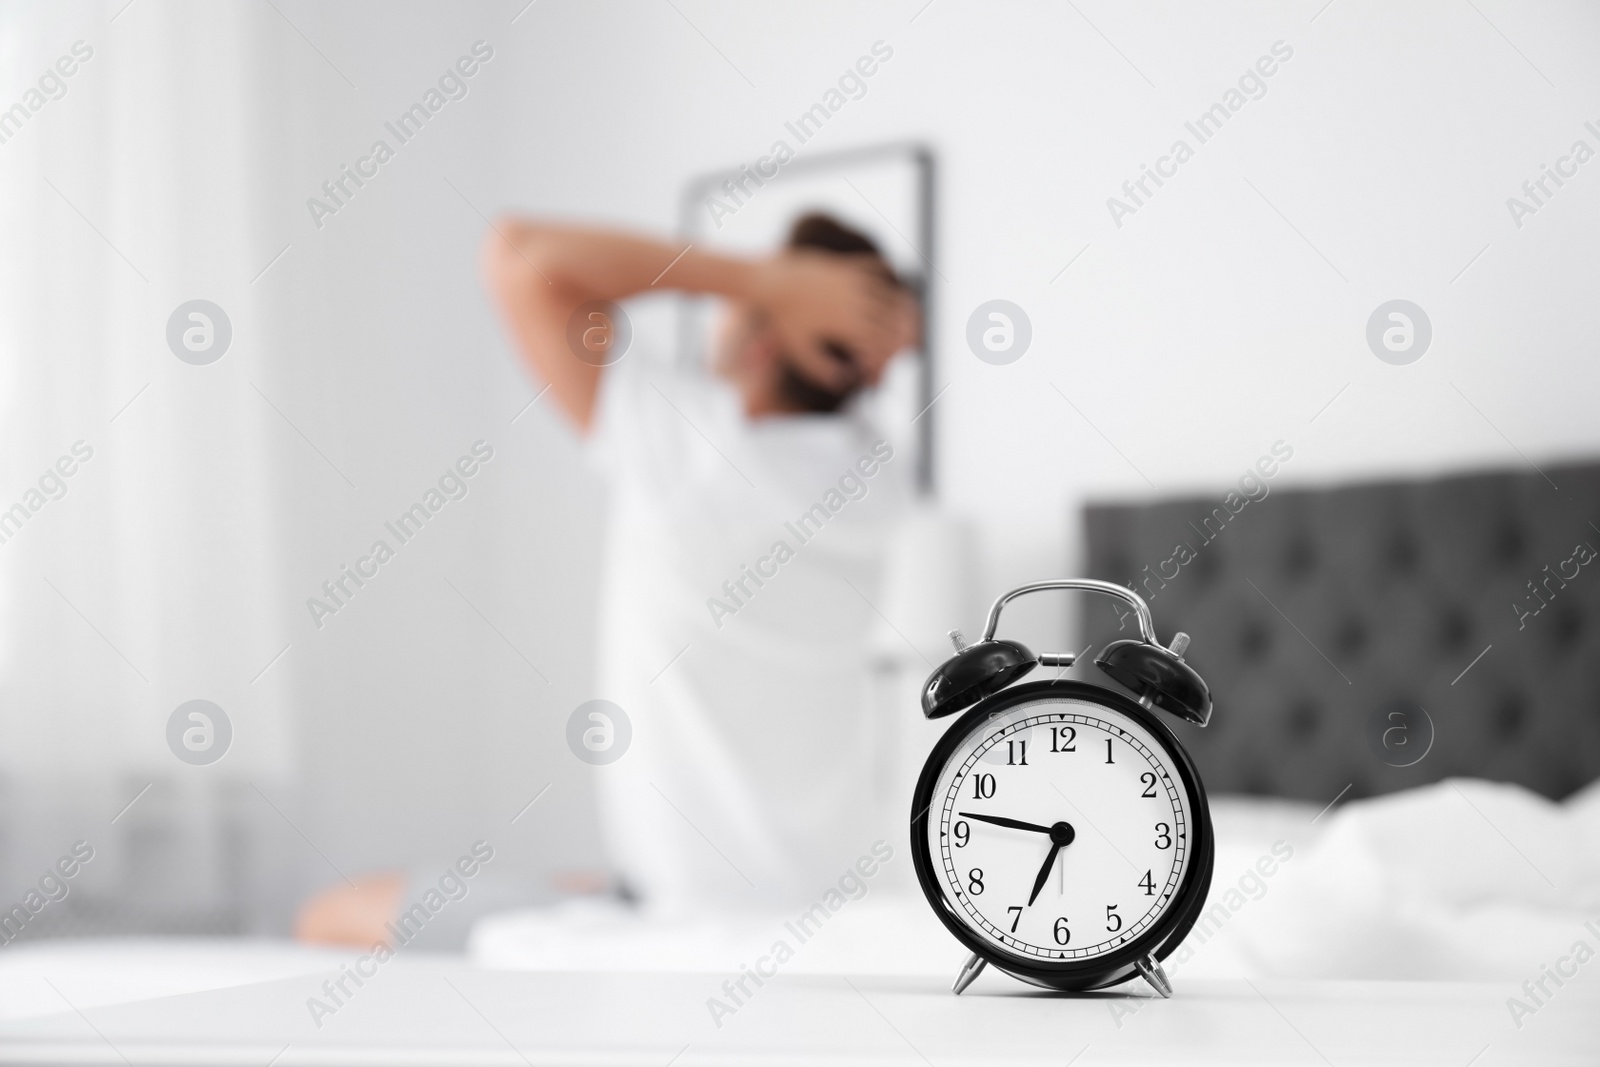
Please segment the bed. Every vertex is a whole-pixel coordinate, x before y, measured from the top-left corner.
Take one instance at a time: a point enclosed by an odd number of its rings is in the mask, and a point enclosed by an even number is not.
[[[947,992],[963,954],[916,895],[884,887],[845,905],[780,973],[724,1016],[708,1006],[781,931],[785,916],[756,914],[661,922],[597,898],[497,915],[478,924],[466,956],[401,953],[327,1014],[310,1009],[355,964],[356,956],[261,942],[37,943],[0,952],[0,1062],[305,1064],[422,1063],[1444,1063],[1594,1063],[1600,1056],[1600,634],[1600,585],[1584,570],[1529,616],[1526,583],[1600,535],[1582,516],[1600,514],[1600,468],[1583,464],[1532,474],[1496,473],[1317,490],[1276,490],[1243,508],[1172,577],[1149,589],[1162,637],[1179,628],[1194,635],[1191,657],[1218,695],[1212,727],[1184,732],[1212,792],[1218,843],[1214,888],[1200,924],[1167,966],[1180,995],[1159,1002],[1140,984],[1078,997],[1043,994],[990,972],[959,999]],[[1222,501],[1219,497],[1092,506],[1086,512],[1089,574],[1134,585]],[[1080,628],[1097,642],[1116,636],[1119,619],[1086,597]]]
[[[1219,695],[1211,727],[1184,735],[1211,790],[1218,793],[1287,797],[1325,804],[1348,787],[1345,799],[1377,796],[1462,775],[1511,782],[1558,799],[1600,777],[1600,573],[1575,559],[1575,546],[1600,544],[1600,465],[1574,462],[1533,470],[1466,473],[1433,479],[1360,483],[1316,489],[1269,488],[1265,499],[1225,505],[1226,485],[1213,494],[1135,504],[1102,503],[1085,510],[1088,576],[1129,584],[1148,597],[1161,627],[1192,633],[1191,658]],[[1082,631],[1098,642],[1118,634],[1118,619],[1087,597],[1080,606]],[[1408,726],[1384,747],[1383,732],[1397,722]],[[1178,545],[1190,546],[1193,558],[1174,557]]]

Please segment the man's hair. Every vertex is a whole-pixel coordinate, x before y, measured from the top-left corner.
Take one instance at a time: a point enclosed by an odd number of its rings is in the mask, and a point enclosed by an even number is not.
[[[882,260],[883,256],[879,247],[871,238],[841,222],[833,216],[820,212],[810,212],[796,219],[791,226],[786,244],[791,249],[812,248],[840,254],[870,254]]]
[[[793,250],[811,250],[840,255],[867,255],[876,259],[884,277],[897,287],[903,285],[876,242],[863,233],[822,212],[812,211],[797,218],[791,226],[784,247]],[[860,389],[860,382],[853,382],[837,393],[816,384],[799,373],[785,360],[780,369],[778,391],[785,400],[802,411],[828,413],[837,411],[848,398]],[[830,354],[846,364],[853,361],[844,346],[829,342],[826,347]]]

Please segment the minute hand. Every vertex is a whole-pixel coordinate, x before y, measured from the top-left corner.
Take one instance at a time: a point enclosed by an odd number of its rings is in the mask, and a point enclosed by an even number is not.
[[[1047,834],[1051,834],[1051,827],[1007,818],[966,812],[958,812],[959,817],[981,821],[1005,827]]]

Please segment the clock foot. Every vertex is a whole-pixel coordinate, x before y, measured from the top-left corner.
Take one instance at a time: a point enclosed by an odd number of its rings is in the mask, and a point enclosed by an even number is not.
[[[1135,964],[1138,972],[1155,991],[1163,998],[1169,998],[1173,995],[1171,983],[1160,964],[1153,955],[1149,955]]]
[[[963,965],[953,985],[952,990],[954,994],[959,995],[979,976],[986,966],[986,960],[974,952]]]

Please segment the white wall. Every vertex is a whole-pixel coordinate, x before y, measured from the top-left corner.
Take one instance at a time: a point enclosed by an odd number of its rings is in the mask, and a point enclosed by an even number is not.
[[[566,713],[590,695],[591,637],[603,500],[571,435],[545,403],[510,421],[533,395],[475,279],[481,215],[511,209],[667,229],[686,177],[757,156],[880,39],[894,55],[808,147],[823,151],[892,138],[930,141],[942,164],[938,360],[942,501],[980,531],[982,600],[1015,583],[1072,568],[1082,501],[1223,487],[1281,437],[1296,449],[1282,482],[1319,482],[1590,455],[1596,450],[1593,271],[1600,163],[1590,164],[1519,230],[1505,207],[1520,186],[1600,120],[1600,12],[1579,3],[1158,5],[957,3],[730,5],[687,0],[630,4],[310,5],[225,9],[143,0],[110,22],[120,5],[26,9],[0,87],[7,103],[74,37],[92,34],[105,61],[0,154],[0,183],[37,192],[63,151],[87,169],[105,152],[182,191],[163,211],[233,233],[226,263],[181,240],[162,284],[139,287],[72,215],[52,206],[36,242],[73,242],[69,269],[47,284],[71,287],[74,268],[108,275],[110,331],[135,340],[106,368],[96,340],[79,336],[55,355],[67,375],[111,375],[106,404],[153,375],[173,384],[163,417],[179,424],[212,401],[161,348],[158,330],[176,300],[199,294],[236,308],[236,347],[212,378],[251,421],[249,452],[269,474],[211,472],[200,488],[123,456],[118,479],[50,520],[115,543],[111,497],[161,486],[194,504],[264,509],[274,555],[256,604],[208,581],[113,636],[165,645],[163,685],[99,702],[162,760],[153,730],[216,658],[197,639],[159,636],[180,611],[225,621],[244,613],[261,631],[239,663],[291,649],[259,684],[226,683],[238,721],[276,724],[240,734],[239,773],[272,774],[301,830],[346,872],[454,854],[477,836],[506,842],[506,864],[540,885],[551,870],[598,864],[585,775],[560,741]],[[6,675],[5,741],[55,712],[75,670],[104,670],[105,646],[53,606],[50,643],[26,646],[17,619],[44,617],[38,574],[72,573],[73,557],[0,548],[0,577],[13,592]],[[480,437],[497,450],[471,491],[320,631],[303,602]],[[314,228],[304,203],[479,38],[496,49],[464,100],[453,102],[338,214]],[[1280,39],[1294,56],[1138,213],[1114,226],[1105,201],[1158,156]],[[1013,366],[984,365],[962,343],[968,313],[994,296],[1020,303],[1033,321],[1033,349]],[[1410,367],[1380,364],[1363,341],[1370,311],[1397,296],[1424,306],[1436,331],[1431,351]],[[12,440],[3,494],[19,492],[77,403],[68,389],[62,417]],[[200,542],[172,572],[234,575],[258,566],[220,541]],[[44,335],[30,273],[12,257],[4,311]],[[99,220],[136,261],[151,251],[134,203]],[[163,130],[207,104],[190,149],[149,152],[142,124]],[[1059,606],[1017,612],[1042,647],[1067,639]],[[248,179],[230,183],[205,166],[209,127],[229,130],[225,151]],[[118,93],[153,77],[170,86],[166,101],[115,111]],[[336,876],[302,848],[306,885]],[[250,761],[251,745],[289,744],[283,760]],[[508,818],[550,781],[538,818]],[[186,61],[176,35],[227,61]],[[258,405],[252,387],[273,398],[298,429]],[[256,282],[249,277],[287,243],[290,251]]]
[[[530,9],[515,29],[537,33],[513,69],[526,110],[513,119],[505,200],[532,208],[664,224],[670,217],[673,177],[758,156],[877,39],[895,55],[806,149],[915,137],[935,144],[942,164],[940,359],[950,390],[939,403],[944,501],[982,529],[990,590],[1070,566],[1077,550],[1076,510],[1082,501],[1224,486],[1280,438],[1296,449],[1280,480],[1313,483],[1525,462],[1593,453],[1600,431],[1588,413],[1600,368],[1580,354],[1596,323],[1590,265],[1600,168],[1586,167],[1537,214],[1516,227],[1505,201],[1580,138],[1600,148],[1582,122],[1600,118],[1600,75],[1586,57],[1600,33],[1600,12],[1580,4],[1338,3],[1190,5],[974,5],[808,5],[786,15],[714,5],[667,7]],[[1034,323],[1033,349],[1017,364],[996,368],[973,359],[962,342],[969,311],[994,296],[1020,303]],[[1423,360],[1401,368],[1379,362],[1364,344],[1367,318],[1381,302],[1409,298],[1428,311],[1436,336]],[[1184,129],[1279,40],[1294,51],[1253,99],[1203,146]],[[1182,137],[1197,152],[1145,207],[1116,227],[1105,202]],[[1057,616],[1049,607],[1021,623],[1049,630]]]

